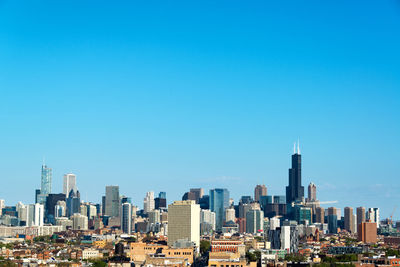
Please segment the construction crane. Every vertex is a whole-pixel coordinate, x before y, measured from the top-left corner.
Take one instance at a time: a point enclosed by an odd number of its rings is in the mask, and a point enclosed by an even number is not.
[[[327,204],[334,204],[339,202],[336,200],[332,200],[334,201],[306,201],[305,204],[318,204],[322,205]]]
[[[391,214],[389,223],[391,224],[389,225],[393,225],[393,216],[397,208],[397,206],[395,206]]]

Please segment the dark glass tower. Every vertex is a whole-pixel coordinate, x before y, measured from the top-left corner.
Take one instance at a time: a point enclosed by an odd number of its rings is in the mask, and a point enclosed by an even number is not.
[[[297,152],[294,148],[294,153],[292,156],[292,165],[290,169],[289,170],[289,186],[286,187],[286,201],[288,204],[293,202],[300,201],[301,201],[304,196],[304,188],[301,184],[301,158],[299,146],[298,144],[297,148]]]

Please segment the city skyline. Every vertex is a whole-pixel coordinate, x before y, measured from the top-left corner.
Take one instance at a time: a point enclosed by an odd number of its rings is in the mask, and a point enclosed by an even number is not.
[[[399,3],[395,2],[357,1],[351,3],[310,1],[306,3],[292,1],[287,5],[257,1],[247,4],[232,1],[192,3],[185,2],[149,4],[132,2],[122,6],[99,1],[95,5],[88,3],[34,3],[30,1],[4,1],[0,10],[0,76],[0,119],[2,123],[0,162],[2,174],[1,198],[12,204],[33,202],[32,188],[40,189],[40,161],[45,155],[47,164],[52,170],[53,192],[62,192],[62,175],[75,172],[81,199],[100,203],[105,185],[118,184],[122,193],[130,196],[139,207],[147,191],[167,191],[169,202],[178,199],[190,188],[228,188],[235,201],[243,194],[251,195],[256,184],[266,184],[270,195],[284,195],[293,141],[300,139],[303,157],[303,187],[314,181],[318,188],[318,198],[322,201],[340,200],[336,207],[352,206],[380,207],[382,217],[388,217],[400,199],[400,190],[397,158],[400,132],[400,75],[398,66],[400,39]],[[399,211],[393,217],[400,218]]]

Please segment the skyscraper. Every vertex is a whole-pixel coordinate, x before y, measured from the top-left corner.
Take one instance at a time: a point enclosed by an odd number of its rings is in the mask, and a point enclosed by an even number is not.
[[[36,194],[35,199],[36,197],[36,202],[44,205],[46,202],[46,197],[51,193],[52,177],[52,169],[47,167],[44,163],[43,163],[41,171],[41,188],[39,193],[36,189]]]
[[[105,215],[113,217],[119,217],[119,205],[120,201],[119,192],[119,186],[106,186],[106,200]]]
[[[151,211],[154,210],[155,206],[154,196],[154,192],[150,191],[151,192],[147,192],[145,198],[144,197],[143,208],[145,214],[146,212],[146,214]]]
[[[308,199],[306,199],[310,202],[315,202],[317,200],[316,193],[316,186],[315,184],[311,182],[308,187]]]
[[[51,193],[52,179],[52,169],[47,167],[44,163],[42,166],[41,173],[41,194],[46,196]]]
[[[365,207],[357,207],[357,228],[360,223],[361,225],[361,223],[366,221],[366,211]]]
[[[226,189],[214,189],[210,190],[210,210],[216,214],[216,229],[217,231],[221,231],[223,226],[225,209],[229,207],[229,191]]]
[[[253,233],[253,234],[257,233],[261,230],[263,230],[263,220],[264,218],[263,213],[261,210],[257,209],[250,209],[246,214],[246,232],[249,233]]]
[[[65,174],[63,178],[63,192],[67,197],[72,189],[76,194],[77,189],[76,184],[76,175],[71,173],[67,174]]]
[[[181,240],[185,240],[193,242],[198,248],[200,244],[200,206],[192,200],[188,200],[186,201],[176,201],[168,206],[168,245],[172,246],[176,241]]]
[[[299,144],[297,144],[297,152],[295,148],[294,149],[294,153],[292,156],[292,165],[290,169],[289,170],[289,186],[286,187],[286,199],[287,203],[298,202],[296,201],[301,201],[304,196],[304,188],[301,184],[301,156],[300,151]]]
[[[318,223],[322,223],[322,225],[325,221],[324,217],[325,209],[321,207],[317,207],[316,210],[316,215],[315,222]]]
[[[349,207],[345,207],[344,210],[344,228],[349,232],[353,232],[353,208]]]
[[[124,233],[131,234],[132,230],[132,205],[128,202],[122,204],[122,208],[121,225],[121,229]]]
[[[267,194],[267,187],[264,185],[257,185],[254,190],[254,199],[256,202],[260,202],[261,195],[262,196],[266,196]]]
[[[195,197],[195,200],[197,204],[199,204],[199,200],[203,197],[204,193],[204,192],[203,188],[192,188],[191,187],[190,192],[194,193]]]

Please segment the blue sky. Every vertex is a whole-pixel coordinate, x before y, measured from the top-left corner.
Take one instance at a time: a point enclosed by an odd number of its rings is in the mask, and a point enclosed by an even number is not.
[[[146,191],[167,191],[168,201],[179,199],[190,187],[227,187],[236,201],[242,195],[253,194],[254,185],[265,183],[270,194],[285,194],[293,142],[300,138],[303,160],[303,184],[317,183],[319,200],[338,200],[337,207],[352,206],[381,207],[383,217],[388,216],[399,202],[400,178],[398,161],[400,128],[400,1],[118,1],[11,1],[0,0],[0,158],[1,178],[0,197],[13,204],[20,200],[29,204],[34,198],[34,189],[40,186],[40,169],[43,156],[53,171],[53,192],[62,191],[62,175],[67,172],[76,172],[78,186],[84,200],[100,202],[106,184],[119,184],[121,193],[132,197],[135,204],[141,206]]]

